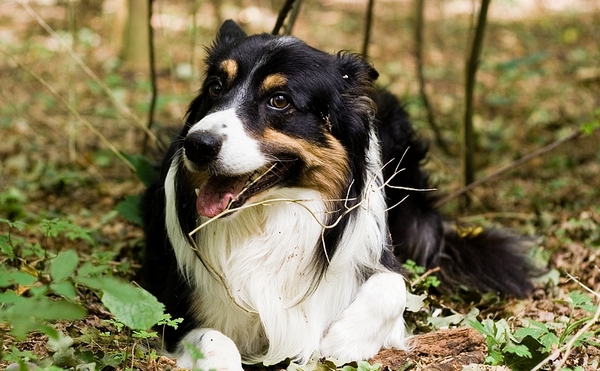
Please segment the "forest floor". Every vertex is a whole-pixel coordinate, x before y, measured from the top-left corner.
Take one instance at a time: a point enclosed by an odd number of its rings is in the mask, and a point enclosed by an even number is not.
[[[95,291],[78,286],[72,300],[88,310],[84,319],[50,322],[71,341],[61,347],[37,331],[16,339],[7,314],[11,305],[6,293],[25,298],[36,296],[36,287],[49,286],[56,272],[48,261],[62,251],[76,249],[80,266],[91,261],[109,274],[135,281],[144,237],[130,206],[117,207],[143,191],[144,185],[110,147],[132,157],[141,153],[150,94],[147,74],[119,60],[119,43],[114,33],[118,2],[86,1],[87,7],[49,0],[29,5],[20,0],[0,3],[0,281],[0,368],[23,361],[76,370],[173,369],[171,359],[149,356],[143,340],[117,325]],[[384,351],[373,360],[392,370],[435,370],[490,369],[491,365],[508,365],[512,370],[550,369],[595,370],[600,366],[600,324],[597,319],[600,288],[600,129],[571,141],[471,191],[471,205],[466,209],[455,199],[442,206],[445,213],[472,225],[507,227],[532,238],[531,258],[545,273],[536,280],[536,289],[531,298],[519,300],[459,290],[455,295],[424,294],[428,287],[421,284],[414,290],[424,301],[405,317],[417,336],[410,352]],[[483,176],[576,131],[597,126],[600,119],[600,6],[594,1],[577,0],[560,9],[544,7],[545,2],[497,1],[491,9],[476,91],[475,116],[478,178]],[[278,12],[267,2],[239,1],[221,4],[218,16],[210,2],[195,5],[198,19],[191,21],[192,5],[155,0],[155,32],[159,99],[153,130],[165,144],[176,130],[200,83],[204,45],[210,44],[220,19],[235,18],[250,32],[269,32]],[[460,188],[460,124],[462,120],[464,67],[474,18],[469,0],[428,3],[425,14],[424,69],[432,110],[451,153],[445,153],[432,143],[427,169],[443,195]],[[419,95],[414,57],[413,2],[406,0],[377,1],[368,58],[381,73],[379,83],[401,97],[424,138],[433,139]],[[361,50],[365,1],[305,1],[293,34],[326,51]],[[64,220],[82,229],[93,241],[43,229],[48,220]],[[35,278],[37,284],[20,285],[2,275],[23,272]],[[160,152],[152,141],[146,154],[153,162]],[[321,370],[337,368],[323,360],[314,366]],[[414,268],[410,280],[416,281],[425,273]],[[68,50],[72,51],[89,70],[85,71]]]

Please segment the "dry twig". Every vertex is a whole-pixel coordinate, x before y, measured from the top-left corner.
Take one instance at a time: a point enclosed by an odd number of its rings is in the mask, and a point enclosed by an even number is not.
[[[39,15],[35,10],[31,8],[25,0],[16,0],[38,23],[43,28],[57,41],[58,41],[76,63],[104,92],[108,97],[112,104],[125,116],[130,119],[141,128],[148,137],[162,150],[166,149],[163,143],[159,141],[153,132],[147,128],[143,120],[139,117],[117,97],[114,93],[85,63],[75,52],[72,48],[67,45],[64,41]]]
[[[436,207],[440,207],[457,197],[477,187],[494,179],[507,172],[516,168],[533,159],[541,156],[553,150],[563,144],[577,138],[582,135],[582,131],[578,129],[566,137],[555,141],[546,146],[526,155],[510,164],[499,169],[491,173],[486,176],[475,181],[441,199],[436,203]]]
[[[19,68],[26,72],[48,90],[51,95],[69,111],[74,116],[86,126],[93,134],[99,138],[102,143],[118,158],[133,172],[136,172],[134,165],[94,126],[86,119],[80,115],[78,111],[70,105],[68,101],[59,94],[53,86],[44,79],[22,63],[13,55],[4,49],[0,49],[0,51],[13,59]]]
[[[254,311],[246,308],[235,299],[227,282],[225,277],[203,257],[194,237],[195,234],[208,225],[225,216],[238,211],[258,206],[266,206],[281,203],[293,203],[299,205],[309,212],[316,222],[321,226],[322,230],[321,234],[322,244],[327,259],[329,262],[329,257],[325,248],[324,235],[326,230],[333,228],[339,224],[344,217],[357,208],[362,207],[368,202],[371,194],[376,194],[383,191],[385,187],[415,191],[430,191],[434,189],[416,189],[404,187],[392,186],[390,183],[394,177],[404,170],[399,168],[402,159],[396,167],[394,173],[384,182],[380,186],[372,188],[377,176],[372,177],[365,185],[365,189],[369,189],[372,191],[364,193],[368,195],[352,206],[349,206],[348,202],[353,202],[357,200],[347,198],[336,200],[324,200],[329,202],[338,201],[344,201],[345,210],[330,224],[326,224],[304,203],[314,201],[309,199],[289,199],[285,198],[271,199],[243,205],[239,207],[231,208],[232,202],[220,213],[201,224],[189,233],[187,237],[190,242],[190,246],[193,251],[202,264],[217,277],[225,289],[230,299],[234,302],[236,306],[249,313],[257,313]],[[271,170],[273,166],[265,171],[255,182]],[[391,161],[390,161],[379,170],[380,173]],[[402,202],[405,198],[398,203],[390,208],[394,207]]]

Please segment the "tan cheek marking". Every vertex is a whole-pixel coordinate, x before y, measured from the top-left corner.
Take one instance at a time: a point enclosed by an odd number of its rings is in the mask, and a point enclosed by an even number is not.
[[[287,83],[287,78],[283,75],[279,73],[275,73],[275,74],[268,75],[263,81],[260,87],[261,91],[265,92],[277,89],[278,88],[284,87]]]
[[[323,194],[326,199],[333,200],[338,200],[346,197],[348,183],[349,167],[347,154],[340,142],[331,135],[327,134],[328,147],[317,146],[305,140],[291,137],[271,129],[267,129],[263,136],[266,142],[271,146],[273,151],[289,152],[294,153],[305,162],[306,166],[301,177],[301,186],[317,190]]]
[[[221,67],[227,76],[227,82],[230,83],[236,78],[238,71],[238,65],[236,61],[232,59],[227,59],[229,60],[226,60],[221,63]]]

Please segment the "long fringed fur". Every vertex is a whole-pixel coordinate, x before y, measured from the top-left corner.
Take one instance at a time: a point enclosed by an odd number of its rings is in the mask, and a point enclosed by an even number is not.
[[[143,283],[164,305],[173,318],[185,318],[179,328],[160,329],[168,352],[178,357],[179,366],[241,370],[240,360],[270,364],[289,358],[305,362],[315,351],[347,361],[368,359],[383,347],[404,347],[405,330],[403,319],[406,291],[399,263],[409,259],[429,268],[439,267],[445,287],[465,286],[523,297],[531,291],[522,238],[497,230],[461,234],[434,208],[432,194],[421,190],[430,188],[427,174],[420,168],[428,148],[416,135],[399,101],[391,93],[373,90],[377,72],[356,54],[325,54],[292,37],[279,37],[265,34],[248,36],[233,22],[226,21],[208,55],[205,86],[190,105],[184,126],[164,158],[159,179],[147,191],[142,202],[147,246],[142,271]],[[206,360],[196,361],[185,347],[186,342],[207,353]],[[224,203],[243,205],[235,213],[219,219]],[[253,175],[269,173],[274,166],[279,168],[257,187]],[[289,104],[272,106],[273,99]]]
[[[401,187],[423,190],[431,188],[427,175],[421,166],[426,157],[427,147],[418,137],[408,122],[408,117],[397,98],[388,92],[379,92],[374,98],[379,108],[378,121],[383,153],[383,163],[390,163],[384,170],[384,177],[390,178],[395,168],[402,169],[401,173],[392,178],[391,187],[387,189],[388,207],[392,207],[402,200],[401,204],[389,210],[388,220],[394,247],[394,253],[402,261],[409,259],[429,269],[438,267],[443,290],[447,291],[462,286],[475,290],[484,292],[488,291],[502,293],[521,298],[530,294],[533,288],[529,277],[533,269],[527,257],[526,252],[529,240],[505,230],[486,229],[478,233],[461,233],[460,226],[456,227],[434,207],[436,198],[432,192],[406,190]]]

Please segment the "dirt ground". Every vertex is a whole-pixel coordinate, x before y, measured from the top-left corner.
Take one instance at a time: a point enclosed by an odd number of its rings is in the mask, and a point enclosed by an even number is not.
[[[150,93],[147,77],[119,59],[119,48],[113,32],[117,1],[85,1],[73,8],[63,1],[32,2],[29,9],[18,0],[0,3],[0,212],[0,218],[25,220],[31,224],[43,218],[64,218],[92,232],[97,246],[60,239],[40,242],[49,250],[76,249],[83,259],[106,259],[116,274],[133,280],[139,263],[143,238],[141,228],[115,211],[115,206],[127,196],[139,194],[145,188],[129,168],[110,151],[109,144],[128,156],[142,153],[143,133],[137,122],[145,123]],[[590,323],[588,341],[554,349],[539,369],[550,370],[560,366],[576,370],[596,370],[600,362],[600,326],[592,312],[574,308],[570,294],[580,290],[598,306],[600,281],[600,129],[591,134],[584,135],[470,192],[473,202],[467,209],[454,200],[443,206],[443,211],[467,223],[507,227],[533,238],[532,258],[544,272],[531,299],[519,300],[459,291],[456,295],[431,294],[422,310],[407,315],[416,335],[409,351],[383,351],[372,360],[389,370],[502,370],[500,366],[483,366],[491,348],[481,334],[463,323],[432,326],[427,319],[469,314],[476,307],[478,320],[505,320],[512,332],[535,321],[560,337],[569,325],[581,319],[574,332]],[[600,117],[600,58],[600,6],[593,1],[578,0],[562,6],[554,1],[493,1],[476,92],[477,165],[480,177],[577,130]],[[424,57],[428,93],[450,154],[433,145],[426,166],[443,194],[460,188],[460,126],[462,111],[464,63],[473,18],[471,1],[427,2]],[[198,16],[192,23],[192,6],[168,1],[154,1],[159,101],[153,130],[163,142],[168,143],[199,85],[204,46],[210,43],[218,23],[213,2],[194,2]],[[369,57],[381,74],[380,84],[400,96],[424,138],[433,139],[419,96],[414,59],[413,1],[404,0],[377,1]],[[311,44],[329,52],[361,49],[365,0],[306,1],[293,33]],[[93,294],[78,292],[90,314],[84,321],[57,324],[75,339],[77,352],[85,348],[98,359],[123,344],[132,345],[118,336],[109,344],[83,341],[90,330],[115,331],[105,320],[112,317]],[[220,5],[220,19],[234,17],[250,32],[269,32],[276,17],[278,2],[240,0]],[[6,323],[1,323],[2,352],[15,348],[34,352],[40,359],[52,356],[42,335],[32,334],[23,342],[8,336]],[[122,363],[104,363],[104,370],[135,368],[160,371],[174,367],[171,360],[140,358]],[[114,94],[112,100],[43,24],[55,31]],[[35,267],[41,262],[24,259],[16,263],[1,253],[0,264]],[[138,120],[122,112],[114,103],[115,99],[129,107]],[[160,152],[151,141],[146,155],[155,160]],[[41,236],[24,231],[21,236],[31,242]],[[0,233],[7,236],[8,228],[1,224]],[[64,101],[81,117],[66,109]],[[104,139],[88,128],[96,128]]]

